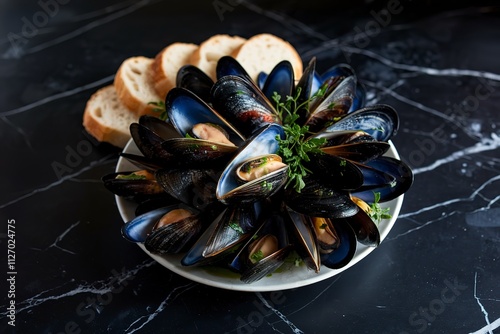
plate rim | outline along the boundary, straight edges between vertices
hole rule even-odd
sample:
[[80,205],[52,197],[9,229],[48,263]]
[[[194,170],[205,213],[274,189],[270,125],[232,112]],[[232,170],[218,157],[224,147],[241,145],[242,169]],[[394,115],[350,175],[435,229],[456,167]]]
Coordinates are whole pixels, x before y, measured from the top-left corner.
[[[286,290],[297,288],[313,284],[333,277],[348,269],[367,257],[371,253],[380,246],[376,247],[362,245],[358,241],[356,252],[351,261],[345,266],[339,269],[330,269],[322,266],[319,273],[315,273],[301,265],[298,270],[302,270],[308,278],[292,281],[283,280],[283,273],[273,273],[271,277],[266,277],[256,282],[249,284],[244,283],[236,278],[223,278],[208,271],[199,266],[195,266],[185,267],[180,264],[182,254],[166,255],[158,255],[150,253],[142,243],[136,243],[142,250],[154,260],[164,267],[175,273],[192,281],[209,286],[228,290],[248,292],[266,292]],[[380,245],[392,229],[399,215],[404,197],[404,193],[398,197],[390,201],[383,204],[382,206],[391,208],[392,219],[382,221],[383,227],[381,230],[379,224],[380,238]],[[125,223],[133,218],[131,215],[132,207],[138,204],[115,195],[115,201],[123,223]],[[136,167],[126,159],[120,156],[115,168],[115,172],[125,171]],[[140,153],[137,148],[133,139],[130,139],[122,151],[124,153]],[[399,159],[400,157],[395,145],[389,140],[390,147],[386,155]],[[177,260],[177,264],[171,263]],[[208,280],[207,276],[212,278]]]

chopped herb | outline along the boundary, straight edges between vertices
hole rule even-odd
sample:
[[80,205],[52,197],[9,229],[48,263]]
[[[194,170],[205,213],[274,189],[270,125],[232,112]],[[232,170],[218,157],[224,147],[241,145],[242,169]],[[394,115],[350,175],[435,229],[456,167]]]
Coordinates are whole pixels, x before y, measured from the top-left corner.
[[380,199],[380,192],[374,192],[374,202],[370,205],[370,209],[368,212],[368,214],[373,221],[377,224],[379,224],[382,219],[388,219],[392,218],[392,215],[390,215],[390,208],[381,208],[379,203]]
[[196,139],[196,138],[192,136],[188,133],[186,133],[185,136],[185,138]]
[[152,109],[153,112],[157,112],[160,113],[159,118],[163,120],[167,120],[168,116],[166,111],[166,107],[164,102],[162,101],[156,101],[158,102],[151,101],[153,102],[149,102],[148,105],[152,105],[156,107]]
[[239,95],[243,95],[244,93],[245,92],[241,90],[237,90],[236,94],[237,93]]
[[306,138],[309,128],[307,125],[301,126],[295,123],[299,116],[297,111],[309,103],[311,99],[318,97],[319,91],[310,99],[298,105],[297,101],[300,95],[300,88],[298,88],[295,97],[287,96],[285,102],[281,102],[281,96],[275,92],[272,98],[276,103],[277,113],[282,121],[286,139],[281,139],[278,135],[279,149],[278,154],[282,156],[283,160],[289,167],[287,172],[289,178],[285,187],[288,187],[292,182],[295,191],[300,192],[305,186],[303,179],[311,171],[304,166],[304,163],[310,161],[309,154],[322,154],[320,147],[326,143],[326,138]]
[[126,175],[121,174],[116,177],[116,179],[131,180],[145,180],[146,178],[146,176],[144,175],[140,175],[133,173]]
[[264,258],[263,252],[260,250],[257,251],[250,255],[250,258],[253,263],[257,263],[258,262]]
[[340,161],[340,166],[345,167],[346,165],[346,161],[347,160],[343,159]]
[[328,106],[327,110],[328,109],[334,109],[335,105],[335,102],[331,102]]
[[386,130],[382,127],[378,128],[372,128],[373,131],[378,131],[382,133],[386,132],[384,131]]
[[244,232],[242,228],[241,227],[238,222],[234,221],[236,222],[231,222],[229,225],[230,228],[234,230],[240,234],[244,234]]
[[211,145],[211,149],[214,151],[217,151],[218,147],[217,145]]
[[294,264],[297,268],[298,267],[302,264],[303,260],[299,257],[296,257],[294,260]]
[[263,189],[264,188],[268,190],[268,191],[272,190],[273,186],[273,184],[271,182],[263,181],[261,185]]

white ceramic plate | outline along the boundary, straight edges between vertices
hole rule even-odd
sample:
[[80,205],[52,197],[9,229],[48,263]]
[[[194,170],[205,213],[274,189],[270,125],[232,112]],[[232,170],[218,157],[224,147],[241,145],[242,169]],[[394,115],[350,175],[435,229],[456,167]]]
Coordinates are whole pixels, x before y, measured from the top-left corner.
[[[213,269],[193,266],[189,267],[182,266],[180,261],[184,254],[162,256],[153,254],[146,250],[143,244],[138,244],[147,254],[163,266],[184,277],[196,282],[215,287],[232,290],[261,292],[291,289],[315,283],[332,277],[351,267],[374,251],[376,247],[369,247],[358,243],[356,252],[352,260],[344,267],[340,269],[330,269],[323,266],[318,274],[303,265],[298,267],[291,265],[282,270],[251,284],[242,283],[236,274],[224,269]],[[382,220],[379,226],[381,241],[385,239],[398,217],[403,200],[403,194],[401,196],[389,202],[381,204],[382,207],[389,207],[392,218],[388,220]],[[134,212],[137,204],[116,196],[116,200],[119,211],[124,222],[130,221],[135,217]],[[124,158],[120,158],[117,164],[116,171],[130,171],[138,168]],[[124,149],[125,153],[141,154],[131,139]],[[398,151],[390,141],[390,149],[385,155],[399,159]]]

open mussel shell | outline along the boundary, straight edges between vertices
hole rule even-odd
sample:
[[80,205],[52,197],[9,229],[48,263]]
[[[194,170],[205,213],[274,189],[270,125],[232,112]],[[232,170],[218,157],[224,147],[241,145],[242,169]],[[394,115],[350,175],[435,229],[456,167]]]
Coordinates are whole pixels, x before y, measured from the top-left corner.
[[378,246],[380,243],[380,234],[378,229],[376,225],[364,210],[359,210],[355,215],[344,219],[345,222],[350,225],[354,232],[357,240],[362,244],[369,246]]
[[285,193],[287,205],[293,210],[306,215],[317,217],[340,218],[350,217],[357,213],[359,209],[357,205],[353,203],[347,191],[335,189],[324,184],[322,180],[314,178],[310,175],[304,179],[306,185],[298,194],[294,189],[288,188]]
[[177,87],[186,89],[192,92],[196,95],[202,100],[206,103],[210,103],[211,96],[210,93],[212,87],[214,83],[210,77],[197,67],[192,65],[186,65],[181,67],[177,73],[176,82]]
[[[359,198],[368,203],[374,203],[374,193],[380,193],[380,202],[386,202],[395,199],[407,191],[413,182],[413,171],[403,162],[394,158],[382,156],[366,163],[366,165],[371,169],[366,169],[364,173],[370,174],[372,169],[383,172],[386,176],[384,179],[391,177],[395,180],[389,183],[385,182],[381,184],[377,184],[374,182],[364,185],[352,193],[352,195]],[[377,176],[380,180],[380,175]]]
[[160,161],[153,159],[145,157],[142,155],[133,154],[129,153],[125,153],[121,152],[120,156],[126,159],[140,169],[152,171],[162,168],[162,165]]
[[289,61],[284,60],[277,64],[273,69],[268,76],[263,87],[262,91],[267,98],[272,102],[275,92],[281,97],[280,101],[285,102],[287,96],[292,96],[293,89],[295,84],[293,67]]
[[229,266],[237,271],[241,272],[240,280],[246,283],[252,283],[272,273],[282,265],[292,249],[287,231],[285,226],[286,224],[282,215],[275,213],[269,216],[237,254]]
[[[169,254],[182,252],[192,245],[203,229],[204,223],[202,216],[196,211],[186,207],[187,206],[172,206],[173,209],[161,217],[146,238],[144,244],[147,250],[153,253],[160,254]],[[175,220],[164,222],[166,215],[173,212],[173,210],[182,210],[188,213],[181,218]]]
[[251,138],[247,142],[230,162],[222,173],[217,185],[216,192],[217,199],[222,202],[228,204],[237,204],[243,202],[255,202],[269,197],[281,188],[287,178],[286,167],[263,176],[263,177],[241,184],[237,176],[237,169],[244,163],[253,158],[264,155],[273,154],[277,152],[279,147],[276,137],[279,136],[283,139],[284,135],[282,127],[275,124],[271,124],[262,128]]
[[231,206],[225,209],[210,225],[203,233],[182,259],[181,264],[185,266],[211,264],[220,261],[231,254],[231,249],[248,239],[255,229],[257,220],[256,215],[256,207],[252,204],[250,205]]
[[297,212],[288,207],[286,209],[291,222],[291,231],[293,231],[294,244],[294,248],[297,253],[302,259],[307,267],[319,273],[321,264],[320,251],[316,240],[316,236],[312,231],[311,226],[312,224],[310,216],[304,215]]
[[326,93],[327,95],[321,99],[319,105],[311,104],[310,115],[306,122],[310,131],[315,132],[319,131],[327,124],[333,122],[340,117],[347,114],[351,106],[355,95],[356,83],[356,76],[349,76],[340,82],[331,93]]
[[308,65],[305,69],[301,77],[296,86],[294,96],[300,88],[300,93],[297,100],[297,105],[304,105],[297,112],[299,116],[298,123],[303,124],[309,116],[309,103],[304,103],[311,98],[312,94],[318,90],[321,84],[318,80],[315,85],[315,73],[316,59],[314,56],[310,61]]
[[[122,172],[108,174],[102,177],[103,185],[110,191],[116,195],[134,201],[139,202],[151,197],[158,197],[166,195],[162,188],[153,177],[143,178],[130,178],[130,175],[134,175],[138,171],[124,171]],[[119,178],[124,176],[127,178]]]
[[123,225],[121,229],[122,235],[126,240],[133,242],[139,243],[143,243],[146,239],[153,229],[158,220],[167,213],[179,207],[175,205],[173,206],[168,206],[159,208],[149,211],[137,216],[137,217]]
[[198,124],[214,124],[223,129],[228,136],[231,142],[238,146],[245,140],[244,136],[240,133],[214,110],[193,93],[187,90],[180,88],[173,88],[167,95],[165,104],[169,119],[182,137],[186,137],[186,135],[190,134],[194,126]]
[[143,125],[138,123],[132,123],[130,126],[130,132],[133,139],[136,145],[143,155],[151,161],[155,162],[159,165],[166,165],[170,164],[173,160],[174,156],[170,153],[164,150],[161,145],[166,138],[162,138],[156,133],[154,131]]
[[330,132],[348,130],[360,130],[365,132],[372,136],[376,141],[387,141],[397,132],[399,125],[399,118],[397,112],[392,107],[385,105],[373,105],[356,111],[347,115],[325,129],[324,132]]
[[355,233],[349,224],[342,220],[336,220],[333,226],[339,239],[337,247],[331,252],[327,254],[323,254],[321,257],[321,261],[322,265],[332,269],[336,269],[341,268],[348,264],[352,259],[356,251],[357,243],[356,237]]
[[212,102],[215,109],[244,135],[249,136],[264,125],[271,123],[280,123],[279,118],[272,104],[264,95],[260,89],[252,82],[237,76],[228,75],[223,77],[216,82],[212,89]]

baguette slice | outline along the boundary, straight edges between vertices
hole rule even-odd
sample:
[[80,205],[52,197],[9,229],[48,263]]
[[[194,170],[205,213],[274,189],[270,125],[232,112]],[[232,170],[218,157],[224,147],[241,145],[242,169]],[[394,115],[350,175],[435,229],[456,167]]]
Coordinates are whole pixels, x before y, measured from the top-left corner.
[[197,44],[183,43],[174,43],[164,48],[157,56],[156,56],[151,68],[153,77],[155,90],[159,96],[164,98],[170,89],[174,88],[176,85],[177,71],[183,66],[189,64],[190,57],[198,48]]
[[243,37],[225,35],[219,34],[221,35],[215,35],[203,42],[195,52],[194,51],[190,58],[189,63],[199,68],[215,81],[216,79],[216,69],[217,61],[223,56],[230,55],[233,51],[241,46],[246,41]]
[[302,61],[296,49],[289,43],[280,38],[270,34],[260,34],[252,37],[248,40],[231,54],[244,68],[248,73],[252,79],[256,81],[259,73],[262,72],[270,73],[277,64],[283,60],[287,60],[291,63],[294,70],[294,75],[296,80],[301,79],[303,68]]
[[89,133],[99,141],[111,143],[113,145],[123,148],[131,137],[129,129],[130,124],[138,121],[138,116],[123,105],[119,99],[113,84],[100,89],[91,96],[86,105],[83,120],[83,124],[88,133]]
[[156,114],[152,111],[155,107],[147,103],[154,102],[163,101],[164,99],[158,95],[154,87],[151,69],[152,59],[140,56],[126,59],[121,65],[114,79],[114,85],[119,98],[126,107],[136,113],[138,116],[146,114]]

